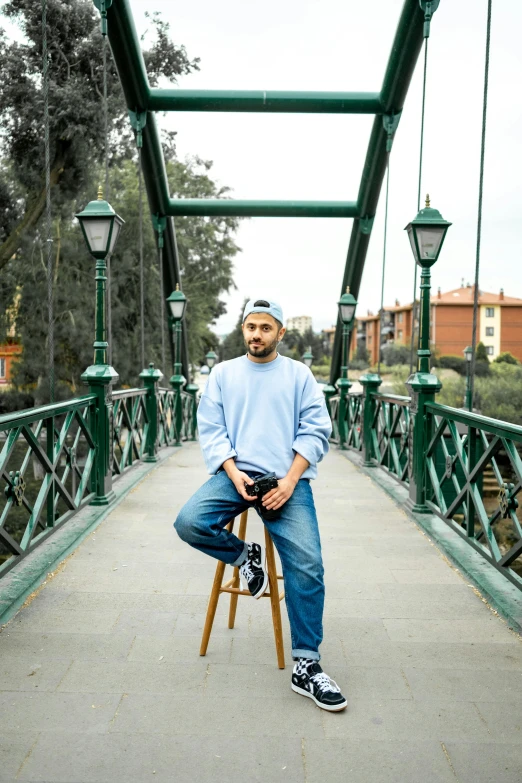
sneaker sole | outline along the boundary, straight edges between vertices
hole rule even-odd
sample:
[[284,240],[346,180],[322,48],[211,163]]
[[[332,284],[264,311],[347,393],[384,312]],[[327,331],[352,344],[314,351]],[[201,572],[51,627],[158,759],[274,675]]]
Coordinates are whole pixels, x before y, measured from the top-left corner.
[[[252,593],[251,594],[253,598],[258,599],[263,596],[266,591],[268,587],[268,573],[264,565],[265,561],[265,548],[261,545],[259,545],[261,550],[261,561],[264,574],[264,578],[263,583],[261,587],[256,594]],[[244,584],[243,580],[240,580],[243,589],[248,590],[248,585]]]
[[326,705],[318,701],[313,694],[297,686],[292,683],[292,690],[299,694],[307,697],[312,699],[318,707],[327,711],[335,712],[344,710],[348,705],[346,700],[338,705]]

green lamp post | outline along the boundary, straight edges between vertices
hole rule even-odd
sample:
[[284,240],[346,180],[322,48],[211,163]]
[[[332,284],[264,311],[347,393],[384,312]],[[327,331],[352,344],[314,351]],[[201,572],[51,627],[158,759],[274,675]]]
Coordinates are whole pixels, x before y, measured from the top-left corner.
[[430,372],[430,308],[431,268],[438,258],[448,230],[452,224],[442,218],[438,210],[431,208],[428,194],[425,206],[406,227],[415,262],[421,267],[419,337],[417,371],[411,375],[406,383],[411,393],[409,448],[409,496],[408,505],[413,511],[422,512],[428,511],[425,501],[426,494],[425,455],[429,437],[428,417],[425,407],[427,403],[434,401],[434,396],[442,387],[438,378]]
[[218,358],[217,354],[212,350],[209,350],[205,356],[207,365],[209,369],[209,374],[210,374]]
[[183,416],[181,392],[186,380],[182,373],[181,352],[181,337],[182,327],[181,323],[185,313],[187,303],[187,299],[177,284],[175,289],[166,300],[169,308],[169,324],[171,329],[174,357],[173,375],[170,379],[171,386],[175,392],[175,403],[174,407],[176,436],[175,445],[181,445],[181,440],[183,421]]
[[467,409],[471,412],[473,406],[472,399],[471,380],[471,376],[470,372],[471,364],[473,353],[473,349],[471,346],[467,346],[463,351],[466,361],[466,387],[465,404]]
[[311,368],[313,363],[313,358],[314,358],[311,350],[311,346],[309,346],[307,351],[303,354],[302,359],[304,364],[309,368]]
[[98,505],[107,505],[114,496],[112,487],[113,437],[112,431],[113,425],[112,384],[118,380],[118,374],[107,362],[107,348],[106,295],[107,271],[106,258],[113,250],[124,222],[116,213],[110,204],[103,199],[103,193],[100,185],[97,200],[89,202],[83,211],[75,215],[79,221],[88,250],[96,260],[96,296],[95,319],[94,360],[82,375],[82,380],[89,385],[90,391],[98,396],[98,414],[95,425],[98,449],[96,462],[92,480],[92,486],[95,496],[92,503]]
[[357,302],[348,285],[346,290],[339,300],[338,305],[340,319],[343,325],[342,340],[342,360],[341,375],[336,384],[340,394],[339,411],[339,445],[341,449],[347,449],[346,444],[348,433],[348,423],[347,419],[348,407],[347,397],[351,384],[348,378],[348,367],[349,337],[354,321]]

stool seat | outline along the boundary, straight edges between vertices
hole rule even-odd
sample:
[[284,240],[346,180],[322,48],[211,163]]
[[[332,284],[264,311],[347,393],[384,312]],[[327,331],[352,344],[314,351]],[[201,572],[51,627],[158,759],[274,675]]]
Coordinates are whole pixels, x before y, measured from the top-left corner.
[[[250,591],[241,589],[240,582],[239,567],[233,567],[233,577],[224,583],[223,582],[226,564],[220,560],[217,565],[213,585],[211,590],[200,650],[200,655],[205,656],[206,654],[220,595],[227,592],[231,595],[228,626],[230,630],[234,628],[238,596],[247,596],[253,601]],[[269,531],[264,525],[266,556],[266,567],[269,585],[262,598],[270,598],[278,668],[285,669],[285,663],[280,606],[280,602],[284,597],[284,590],[279,593],[278,580],[283,580],[283,575],[277,575],[274,546]],[[238,537],[245,542],[248,515],[248,509],[241,514]],[[233,519],[226,526],[229,532],[233,531],[235,520]]]

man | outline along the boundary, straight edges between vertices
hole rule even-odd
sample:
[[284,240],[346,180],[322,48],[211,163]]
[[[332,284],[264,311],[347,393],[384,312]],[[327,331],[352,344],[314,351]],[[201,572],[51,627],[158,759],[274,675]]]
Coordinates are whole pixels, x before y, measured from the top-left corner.
[[[294,661],[292,690],[314,700],[318,707],[331,711],[341,711],[348,705],[338,686],[322,671],[318,649],[322,639],[322,620],[324,601],[323,568],[319,533],[310,480],[317,476],[317,464],[327,452],[331,426],[323,396],[310,370],[303,364],[277,354],[277,346],[284,336],[282,308],[275,302],[266,300],[250,300],[245,307],[242,327],[247,355],[218,364],[210,375],[198,409],[199,438],[210,478],[183,507],[175,523],[175,528],[182,539],[200,551],[233,566],[239,566],[241,578],[255,599],[263,596],[268,583],[263,546],[253,542],[244,542],[224,529],[227,523],[254,502],[273,539],[282,563]],[[254,479],[275,472],[278,484],[261,498],[251,497],[246,488],[254,484]]]

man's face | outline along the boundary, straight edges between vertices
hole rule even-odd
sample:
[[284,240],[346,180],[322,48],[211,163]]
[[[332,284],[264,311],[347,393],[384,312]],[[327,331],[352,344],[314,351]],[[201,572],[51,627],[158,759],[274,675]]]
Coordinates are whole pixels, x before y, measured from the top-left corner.
[[246,318],[242,328],[245,345],[250,355],[257,358],[263,358],[267,357],[276,350],[278,342],[281,340],[286,330],[283,326],[280,330],[276,321],[271,315],[265,313],[251,313]]

